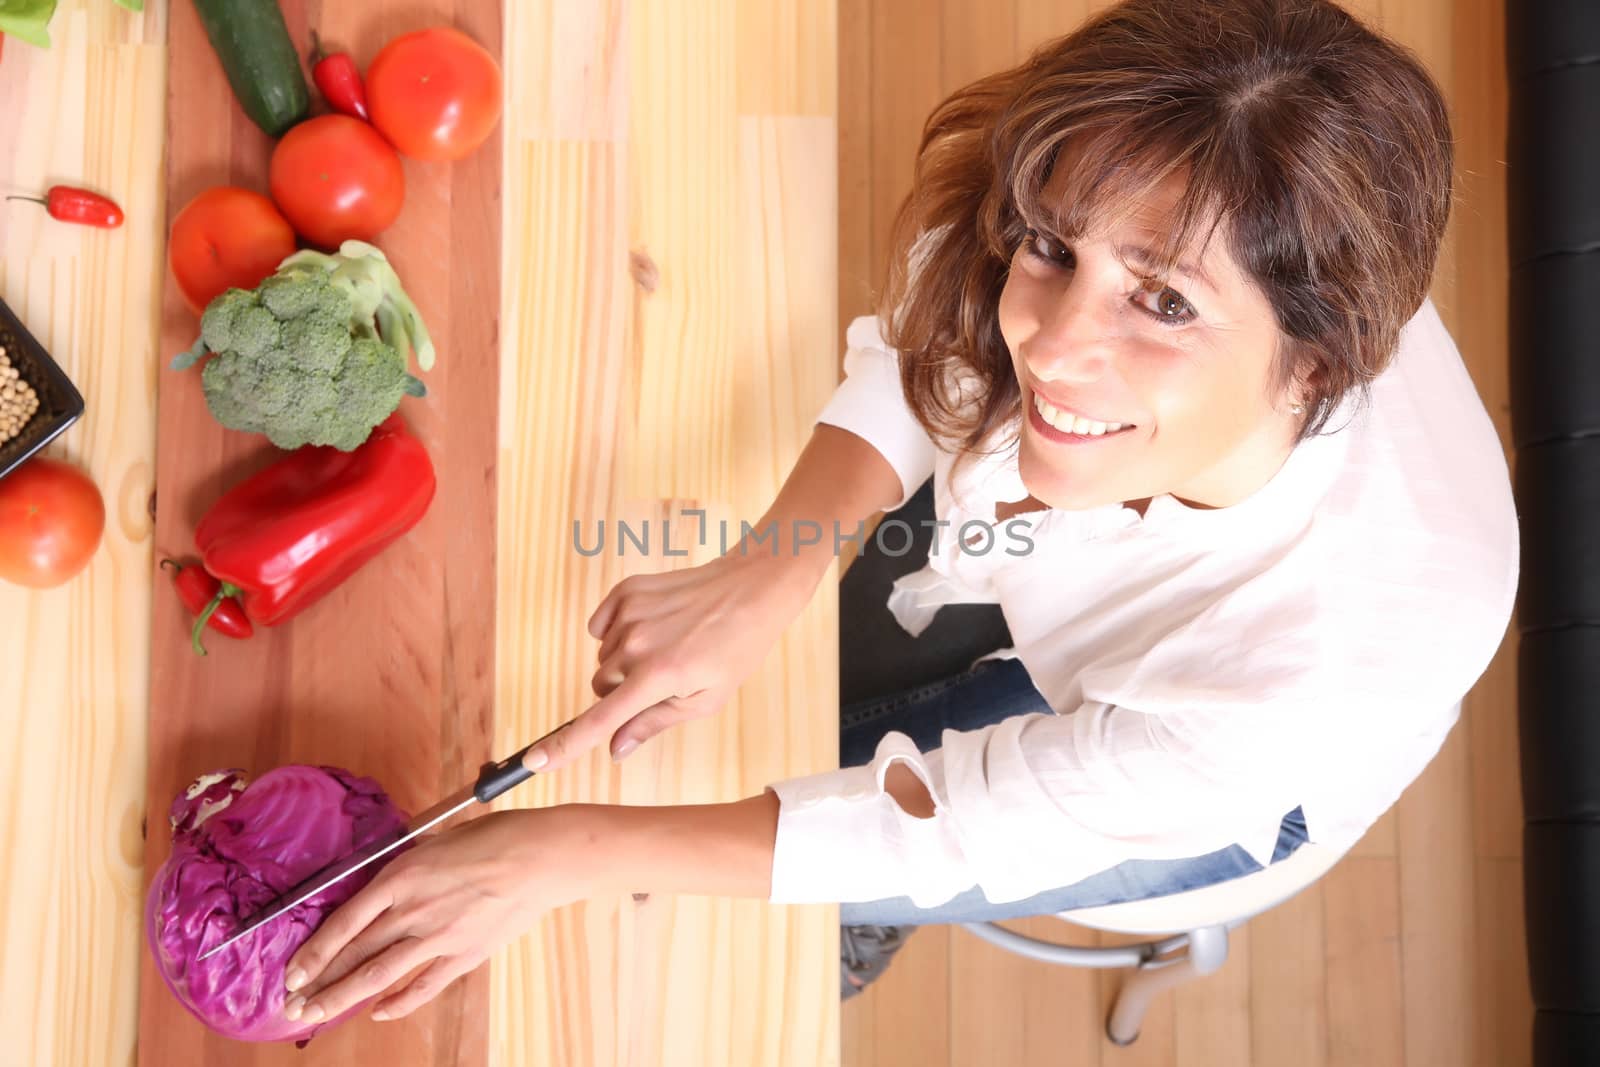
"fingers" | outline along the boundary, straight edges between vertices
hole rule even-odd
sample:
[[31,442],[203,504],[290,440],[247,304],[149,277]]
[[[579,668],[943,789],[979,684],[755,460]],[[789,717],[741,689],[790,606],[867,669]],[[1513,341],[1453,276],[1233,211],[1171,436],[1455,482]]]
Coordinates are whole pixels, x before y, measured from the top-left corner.
[[620,761],[632,753],[638,746],[662,732],[668,727],[693,717],[693,712],[678,698],[669,698],[639,713],[620,727],[612,739],[611,750],[613,760]]
[[624,588],[628,582],[627,578],[612,587],[588,620],[587,629],[592,637],[599,639],[605,634],[626,593]]
[[564,766],[609,738],[620,725],[642,710],[664,699],[674,696],[671,676],[665,671],[641,670],[628,676],[611,692],[571,721],[568,727],[540,741],[524,755],[523,763],[531,771],[552,771]]
[[286,969],[285,984],[288,991],[294,992],[308,986],[322,975],[331,961],[381,914],[393,905],[392,878],[380,875],[329,916],[318,929],[292,956]]
[[607,664],[600,667],[592,677],[591,682],[591,688],[597,698],[604,698],[616,689],[626,677],[626,673],[621,667],[614,664]]
[[338,952],[334,956],[315,979],[311,980],[297,991],[303,1001],[318,1000],[321,992],[341,981],[364,964],[375,958],[390,945],[399,941],[406,932],[399,914],[403,909],[398,907],[385,911]]
[[455,980],[473,969],[476,965],[457,957],[438,957],[400,989],[379,1001],[370,1016],[377,1021],[398,1019],[408,1015],[436,997]]
[[[667,616],[673,615],[681,605],[679,598],[673,594],[664,592],[647,598],[634,597],[621,605],[609,620],[603,633],[595,634],[601,641],[596,654],[597,661],[603,661],[619,650],[630,651],[636,656],[653,641],[668,621]],[[667,630],[675,629],[670,625],[666,625]]]
[[[596,659],[597,663],[603,663],[614,655],[632,632],[632,626],[619,623],[611,626],[605,633],[597,650]],[[634,637],[636,643],[640,638]]]
[[297,993],[285,1006],[285,1017],[292,1021],[312,1023],[335,1018],[362,1002],[387,990],[418,967],[428,962],[437,955],[428,942],[416,937],[405,937],[391,944],[351,973],[316,994],[309,1000]]
[[641,628],[639,619],[627,623],[619,622],[608,632],[597,653],[599,665],[591,680],[591,686],[597,697],[605,697],[620,684],[625,677],[649,666],[653,655],[670,647],[670,642],[660,644]]
[[614,585],[591,615],[586,627],[591,636],[597,639],[602,639],[626,604],[630,614],[645,618],[656,613],[651,611],[639,612],[640,604],[648,604],[649,594],[667,592],[697,578],[695,567],[680,570],[649,574],[632,575],[624,578]]

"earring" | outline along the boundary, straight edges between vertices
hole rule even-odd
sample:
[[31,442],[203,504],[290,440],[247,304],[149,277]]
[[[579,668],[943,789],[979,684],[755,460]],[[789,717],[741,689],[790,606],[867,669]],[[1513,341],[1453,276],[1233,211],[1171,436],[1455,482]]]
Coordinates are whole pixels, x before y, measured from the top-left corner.
[[1291,406],[1290,410],[1293,415],[1300,415],[1304,413],[1304,406],[1298,403]]

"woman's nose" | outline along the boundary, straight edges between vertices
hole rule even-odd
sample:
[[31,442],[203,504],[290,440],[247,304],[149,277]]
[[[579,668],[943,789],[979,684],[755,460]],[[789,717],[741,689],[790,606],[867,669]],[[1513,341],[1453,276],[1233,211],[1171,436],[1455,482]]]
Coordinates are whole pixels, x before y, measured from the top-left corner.
[[1038,329],[1024,349],[1024,356],[1031,373],[1040,381],[1091,382],[1103,376],[1110,364],[1113,352],[1110,323],[1105,322],[1096,298],[1087,292],[1088,286],[1075,278],[1041,316]]

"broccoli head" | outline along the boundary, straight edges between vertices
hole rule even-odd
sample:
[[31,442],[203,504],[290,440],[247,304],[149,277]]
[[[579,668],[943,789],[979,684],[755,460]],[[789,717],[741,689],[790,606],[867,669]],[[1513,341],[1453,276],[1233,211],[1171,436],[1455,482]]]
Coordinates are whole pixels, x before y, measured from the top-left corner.
[[291,256],[254,290],[230,289],[212,300],[202,316],[200,337],[193,349],[173,361],[180,370],[211,352],[200,376],[208,408],[219,422],[232,429],[265,434],[277,447],[290,450],[307,445],[325,445],[348,451],[358,448],[398,406],[403,395],[425,395],[420,382],[407,371],[412,352],[425,370],[433,361],[433,346],[415,308],[399,286],[399,279],[377,248],[358,242],[346,242],[336,257],[306,251]]

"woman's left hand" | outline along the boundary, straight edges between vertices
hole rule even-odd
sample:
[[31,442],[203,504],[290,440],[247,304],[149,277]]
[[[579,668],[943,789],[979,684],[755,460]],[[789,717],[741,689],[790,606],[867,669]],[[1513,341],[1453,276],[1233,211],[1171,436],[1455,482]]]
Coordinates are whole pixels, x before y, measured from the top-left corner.
[[289,961],[285,982],[291,993],[284,1012],[291,1021],[315,1022],[334,1018],[371,997],[385,994],[371,1014],[377,1020],[403,1017],[438,995],[456,978],[473,970],[499,947],[527,930],[547,911],[583,898],[584,892],[560,858],[567,850],[550,847],[549,831],[561,808],[493,812],[426,840],[393,860],[366,886],[333,913]]

